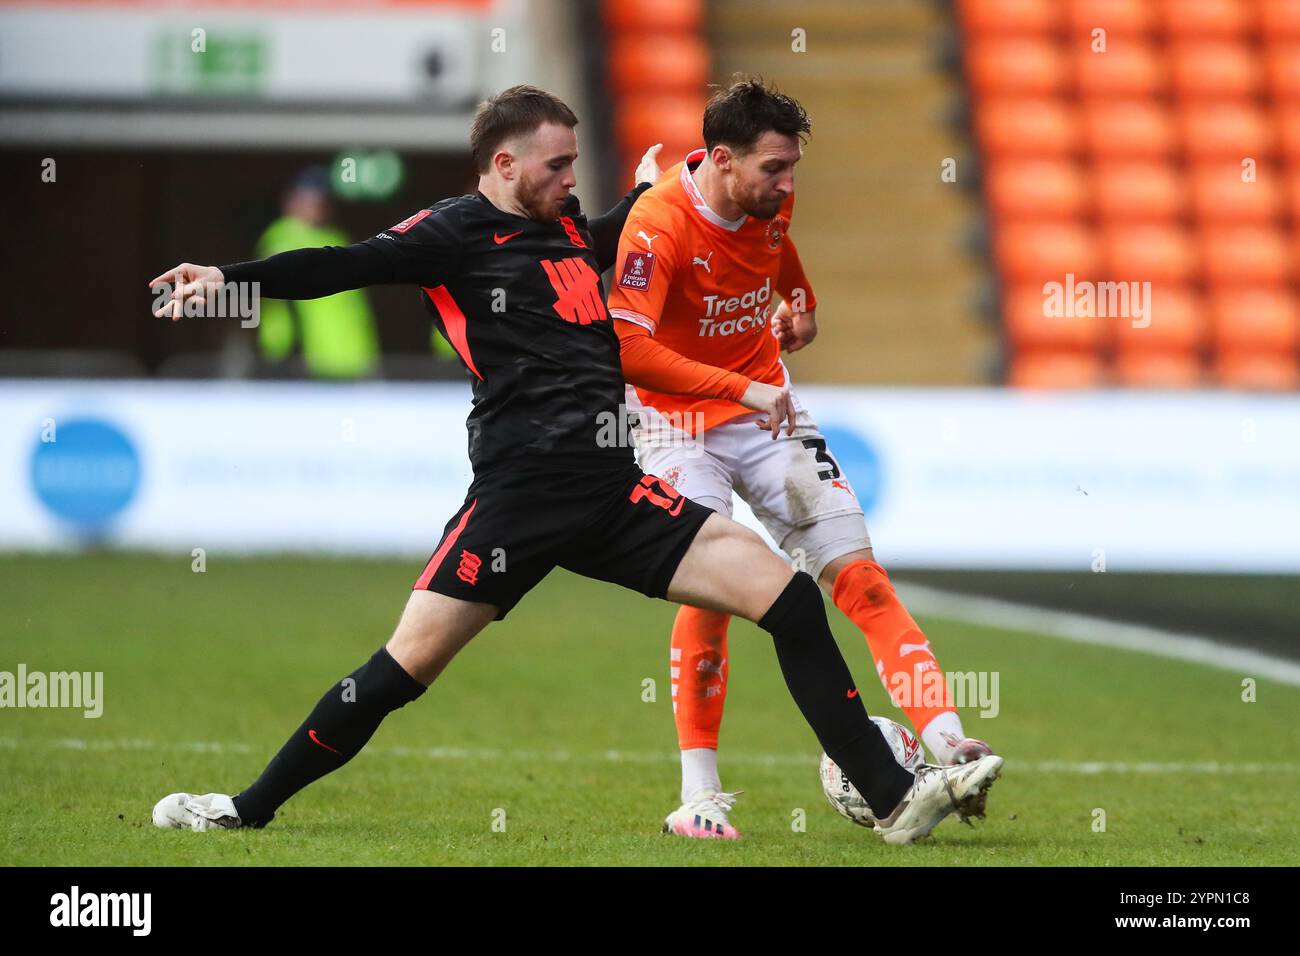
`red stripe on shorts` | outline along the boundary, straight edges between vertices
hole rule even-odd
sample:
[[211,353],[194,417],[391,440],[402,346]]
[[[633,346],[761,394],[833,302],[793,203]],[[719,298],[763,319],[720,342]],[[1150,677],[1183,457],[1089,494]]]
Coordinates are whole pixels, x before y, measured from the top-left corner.
[[431,558],[419,579],[413,587],[413,590],[426,589],[444,558],[464,529],[477,503],[476,498],[461,517],[458,523],[447,536],[441,545]]

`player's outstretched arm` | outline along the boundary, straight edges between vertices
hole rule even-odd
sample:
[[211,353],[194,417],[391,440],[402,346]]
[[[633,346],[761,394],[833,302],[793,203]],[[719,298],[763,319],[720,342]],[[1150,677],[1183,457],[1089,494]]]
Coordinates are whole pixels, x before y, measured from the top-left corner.
[[186,302],[192,300],[201,304],[224,283],[258,283],[258,292],[263,297],[277,299],[312,299],[373,285],[422,281],[438,261],[437,249],[428,255],[429,246],[412,244],[412,252],[399,252],[396,247],[380,252],[376,238],[348,245],[291,250],[262,259],[218,267],[181,263],[150,281],[150,288],[157,293],[171,287],[170,297],[155,306],[154,315],[161,317],[169,314],[174,321],[183,316]]

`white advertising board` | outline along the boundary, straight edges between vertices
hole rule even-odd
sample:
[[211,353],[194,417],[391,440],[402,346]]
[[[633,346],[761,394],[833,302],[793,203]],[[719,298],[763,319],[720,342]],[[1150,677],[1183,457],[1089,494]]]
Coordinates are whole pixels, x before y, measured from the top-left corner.
[[[799,392],[827,435],[830,448],[864,506],[877,555],[890,567],[1150,570],[1300,571],[1300,397],[1226,393],[1029,393],[1006,390],[845,389],[807,387]],[[470,479],[463,422],[469,407],[468,385],[364,384],[360,385],[31,381],[0,382],[0,549],[51,549],[95,545],[164,550],[221,549],[232,551],[322,550],[340,553],[427,555],[435,549],[447,518],[460,506]],[[736,516],[752,524],[748,509],[739,507]]]

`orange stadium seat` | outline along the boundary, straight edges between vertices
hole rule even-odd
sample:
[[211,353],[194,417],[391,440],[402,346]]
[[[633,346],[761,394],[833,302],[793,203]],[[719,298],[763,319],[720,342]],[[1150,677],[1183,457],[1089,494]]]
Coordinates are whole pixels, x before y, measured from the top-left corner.
[[1095,100],[1086,104],[1083,116],[1083,135],[1088,148],[1097,157],[1161,158],[1173,154],[1179,147],[1179,136],[1171,114],[1158,103],[1147,100]]
[[1268,223],[1277,217],[1283,209],[1283,196],[1278,180],[1279,172],[1270,166],[1256,167],[1255,181],[1243,181],[1243,169],[1240,163],[1229,160],[1225,162],[1201,164],[1193,169],[1191,175],[1191,189],[1193,205],[1200,221]]
[[1089,275],[1095,272],[1099,260],[1095,237],[1089,229],[1079,224],[1059,222],[1041,223],[1011,222],[1001,226],[994,232],[994,251],[1003,275],[1009,279],[1028,282],[1063,281],[1066,274]]
[[1070,218],[1083,213],[1090,204],[1088,181],[1077,165],[1068,160],[1004,158],[992,160],[985,171],[985,192],[990,210],[997,219],[1012,218]]
[[1094,174],[1094,188],[1098,213],[1103,219],[1117,221],[1170,220],[1182,217],[1187,205],[1185,184],[1181,175],[1169,163],[1159,162],[1118,160],[1097,163]]
[[698,31],[704,26],[704,0],[656,0],[652,4],[641,0],[603,0],[602,7],[606,24],[612,29],[637,33]]
[[662,142],[661,163],[665,168],[685,154],[688,150],[702,144],[701,120],[705,104],[703,93],[673,95],[663,94],[645,94],[629,95],[622,98],[615,122],[616,138],[620,148],[626,157],[638,157],[652,144]]
[[[1044,293],[1042,284],[1021,284],[1007,290],[1004,295],[1003,308],[1003,326],[1008,342],[1016,352],[1043,350],[1075,350],[1093,352],[1103,345],[1103,320],[1095,315],[1046,315],[1048,296]],[[1072,313],[1079,310],[1068,308],[1062,311]]]
[[1219,384],[1227,388],[1249,390],[1291,391],[1300,389],[1300,366],[1294,356],[1275,353],[1234,352],[1220,352],[1214,359],[1214,373]]
[[978,95],[1006,94],[1011,95],[1035,95],[1056,94],[1065,90],[1069,81],[1069,72],[1066,59],[1058,44],[1052,40],[1024,37],[1000,38],[975,38],[967,45],[965,55],[966,72],[972,87]]
[[995,157],[1005,153],[1021,156],[1057,156],[1074,152],[1078,149],[1079,139],[1077,111],[1059,100],[1042,98],[1026,99],[999,99],[984,100],[976,107],[975,134],[986,155]]
[[1062,19],[1055,0],[959,0],[957,7],[958,20],[964,30],[972,36],[985,34],[1000,35],[1049,32],[1059,27]]
[[1266,52],[1266,65],[1269,87],[1272,96],[1279,100],[1300,101],[1300,41],[1284,44],[1280,44],[1269,47]]
[[1114,327],[1117,349],[1122,352],[1196,353],[1203,347],[1206,334],[1206,321],[1202,299],[1185,287],[1152,284],[1149,300],[1143,302],[1143,314],[1139,316],[1137,308],[1131,307],[1127,316],[1115,320]]
[[1154,0],[1162,6],[1164,28],[1172,36],[1222,37],[1227,38],[1239,37],[1254,28],[1254,4],[1248,0]]
[[1111,223],[1104,228],[1101,241],[1106,279],[1129,281],[1149,281],[1159,283],[1188,283],[1194,279],[1197,267],[1197,258],[1195,245],[1189,232],[1181,227],[1152,223]]
[[[1285,178],[1289,188],[1288,202],[1289,200],[1288,214],[1294,226],[1300,230],[1300,162],[1294,162]],[[1297,262],[1300,263],[1300,245],[1297,245]],[[1300,244],[1300,233],[1296,238]]]
[[657,92],[697,92],[705,90],[710,76],[710,54],[707,46],[699,36],[691,33],[673,34],[646,34],[631,31],[616,36],[609,50],[607,62],[608,75],[614,90],[619,95],[636,93],[651,87]]
[[1180,124],[1187,153],[1194,159],[1221,157],[1243,158],[1270,155],[1274,147],[1274,130],[1267,115],[1258,107],[1250,103],[1223,101],[1205,101],[1188,104],[1180,112]]
[[1073,55],[1073,63],[1078,91],[1085,97],[1153,96],[1163,91],[1168,83],[1167,69],[1163,54],[1136,37],[1108,41],[1106,52],[1095,52],[1087,46],[1077,47]]
[[1013,387],[1031,389],[1094,389],[1104,384],[1103,365],[1097,356],[1089,354],[1074,352],[1033,352],[1013,355],[1006,384]]
[[1092,30],[1099,28],[1106,30],[1108,47],[1111,38],[1115,36],[1149,33],[1155,26],[1155,11],[1150,0],[1066,0],[1068,23],[1072,34],[1090,39]]
[[1232,41],[1209,41],[1197,40],[1178,44],[1170,50],[1172,84],[1178,95],[1188,97],[1242,98],[1256,95],[1262,88],[1262,74],[1255,49],[1243,43]]
[[1115,384],[1127,388],[1187,389],[1199,387],[1203,379],[1203,370],[1199,357],[1192,352],[1160,352],[1134,351],[1120,353],[1114,358],[1113,373]]
[[1279,285],[1287,281],[1291,272],[1291,250],[1283,233],[1276,228],[1256,225],[1210,226],[1202,230],[1201,241],[1204,269],[1208,280],[1215,285],[1244,284]]
[[1275,114],[1275,118],[1280,150],[1292,163],[1300,161],[1300,102],[1280,107]]
[[1269,39],[1300,39],[1300,5],[1293,0],[1257,0],[1259,15],[1259,26],[1262,34]]
[[1288,291],[1280,288],[1259,287],[1249,288],[1226,287],[1216,290],[1212,296],[1213,336],[1216,351],[1237,351],[1291,353],[1300,345],[1300,319],[1294,298]]

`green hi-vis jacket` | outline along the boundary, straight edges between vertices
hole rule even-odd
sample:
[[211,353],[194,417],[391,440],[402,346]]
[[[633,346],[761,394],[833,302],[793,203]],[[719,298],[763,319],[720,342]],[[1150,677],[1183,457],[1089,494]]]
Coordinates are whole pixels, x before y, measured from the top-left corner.
[[[321,298],[299,301],[263,300],[260,309],[259,343],[263,357],[271,361],[280,361],[292,352],[300,335],[304,363],[312,377],[342,379],[364,376],[374,370],[379,356],[378,338],[369,304],[362,290],[352,290]],[[285,216],[272,223],[261,236],[256,246],[256,255],[261,258],[300,248],[349,244],[346,235],[336,228],[314,227],[293,217]]]

